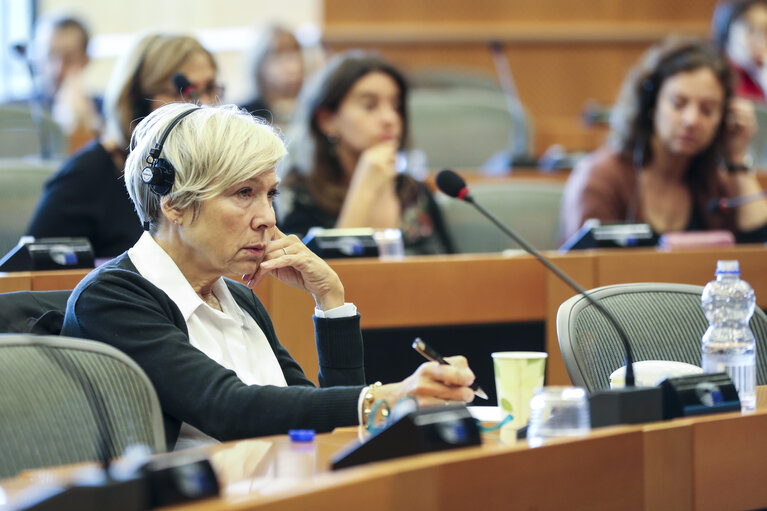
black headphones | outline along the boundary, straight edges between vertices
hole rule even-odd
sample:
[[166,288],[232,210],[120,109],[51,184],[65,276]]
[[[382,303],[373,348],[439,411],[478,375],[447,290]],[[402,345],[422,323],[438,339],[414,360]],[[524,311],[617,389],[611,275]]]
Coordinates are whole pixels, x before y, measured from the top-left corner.
[[175,170],[172,164],[167,160],[160,157],[165,142],[171,131],[183,118],[197,110],[201,109],[201,107],[197,107],[185,111],[178,115],[170,122],[163,132],[158,141],[150,151],[146,159],[148,165],[143,168],[141,174],[141,179],[149,188],[154,193],[160,196],[164,196],[170,192],[174,183],[175,175]]

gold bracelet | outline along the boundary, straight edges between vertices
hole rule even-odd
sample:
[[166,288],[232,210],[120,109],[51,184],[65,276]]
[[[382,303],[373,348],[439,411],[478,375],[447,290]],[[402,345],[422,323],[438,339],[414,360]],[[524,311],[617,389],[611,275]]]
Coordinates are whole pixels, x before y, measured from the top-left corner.
[[368,387],[368,389],[363,399],[363,406],[362,404],[363,412],[362,416],[363,420],[363,425],[366,425],[370,417],[371,412],[375,402],[375,392],[382,387],[382,383],[379,380]]

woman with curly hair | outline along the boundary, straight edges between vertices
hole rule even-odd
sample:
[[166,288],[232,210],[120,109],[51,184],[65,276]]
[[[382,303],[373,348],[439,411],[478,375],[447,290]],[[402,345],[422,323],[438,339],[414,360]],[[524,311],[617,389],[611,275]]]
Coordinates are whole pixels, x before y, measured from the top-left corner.
[[611,118],[611,133],[608,143],[577,165],[567,183],[562,208],[562,232],[565,239],[575,233],[587,219],[595,218],[604,223],[646,222],[657,235],[668,232],[724,229],[732,231],[739,242],[764,241],[767,237],[767,200],[756,200],[732,209],[711,208],[717,199],[761,193],[761,187],[747,163],[746,152],[748,144],[756,129],[753,107],[749,101],[733,97],[732,76],[728,64],[712,46],[699,40],[669,39],[649,50],[626,78]]

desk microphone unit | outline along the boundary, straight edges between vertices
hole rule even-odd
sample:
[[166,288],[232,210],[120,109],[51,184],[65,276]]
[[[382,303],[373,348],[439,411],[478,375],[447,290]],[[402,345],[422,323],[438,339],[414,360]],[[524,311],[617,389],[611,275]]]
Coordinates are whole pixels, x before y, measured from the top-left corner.
[[656,236],[649,225],[644,223],[622,224],[602,224],[596,219],[590,219],[585,222],[583,226],[564,243],[560,249],[563,251],[589,249],[606,248],[651,247],[657,244]]
[[[698,375],[689,381],[684,377],[675,378],[663,387],[635,387],[635,380],[633,368],[633,354],[627,334],[611,313],[596,299],[526,241],[505,225],[496,217],[474,201],[463,179],[452,170],[443,170],[436,176],[436,183],[439,189],[448,196],[468,202],[530,254],[540,261],[543,265],[584,298],[602,314],[614,328],[624,347],[626,368],[625,387],[618,389],[592,392],[589,398],[592,428],[617,424],[632,424],[658,421],[664,419],[664,402],[671,402],[675,399],[680,404],[676,407],[688,413],[690,409],[689,403],[696,391],[705,394],[709,388],[709,397],[701,400],[711,402],[708,406],[696,408],[699,413],[713,413],[728,411],[728,399],[711,398],[711,395],[724,394],[728,392],[712,388],[727,389],[725,380],[729,380],[728,375],[712,374]],[[685,388],[697,389],[679,396],[679,390]]]
[[327,229],[319,227],[312,227],[301,241],[313,252],[323,259],[358,257],[378,257],[379,252],[372,228],[357,228]]
[[31,236],[25,236],[20,239],[18,244],[0,260],[0,272],[33,271],[90,268],[94,268],[94,257],[92,247],[88,239],[67,237],[55,238],[35,238]]
[[727,373],[707,373],[666,379],[660,385],[664,398],[664,419],[670,419],[678,417],[703,415],[712,413],[740,411],[741,405],[737,391],[731,379]]
[[419,454],[481,445],[481,439],[477,423],[465,405],[449,405],[416,410],[405,415],[362,443],[356,442],[333,457],[331,468],[335,470],[372,462]]

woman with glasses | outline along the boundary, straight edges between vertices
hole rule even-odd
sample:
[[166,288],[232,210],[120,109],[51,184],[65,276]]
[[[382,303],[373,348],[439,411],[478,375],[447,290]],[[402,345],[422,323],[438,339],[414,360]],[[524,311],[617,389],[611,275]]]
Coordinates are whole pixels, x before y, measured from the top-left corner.
[[[142,228],[137,219],[122,178],[130,137],[136,124],[151,112],[166,103],[184,101],[211,104],[218,102],[223,91],[216,81],[217,67],[213,56],[193,37],[153,34],[141,38],[133,48],[122,57],[113,71],[104,98],[105,131],[102,136],[71,157],[47,183],[28,230],[27,234],[37,237],[84,237],[90,239],[96,259],[114,257],[131,247],[141,235]],[[179,80],[172,77],[177,74],[183,75],[188,83],[183,90],[178,90]]]

